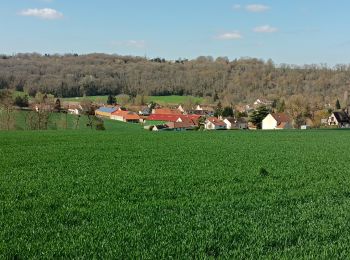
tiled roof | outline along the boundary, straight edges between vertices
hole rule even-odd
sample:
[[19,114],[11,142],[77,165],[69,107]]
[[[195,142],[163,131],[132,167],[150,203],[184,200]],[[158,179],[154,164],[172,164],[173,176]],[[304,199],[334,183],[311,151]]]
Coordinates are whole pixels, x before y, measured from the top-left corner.
[[170,127],[168,128],[191,128],[195,127],[195,124],[192,122],[167,122],[166,125]]
[[282,123],[283,122],[287,123],[290,122],[290,118],[287,114],[283,113],[274,113],[270,114],[272,115],[275,120],[276,120],[278,125]]
[[226,124],[222,121],[215,117],[209,117],[207,120],[214,124],[214,125],[219,126],[226,126]]
[[112,115],[119,116],[120,116],[127,120],[139,120],[140,118],[137,114],[129,111],[118,110],[118,111],[113,112]]
[[154,113],[153,114],[171,115],[182,115],[182,114],[179,110],[175,109],[168,109],[165,108],[161,109],[154,109]]

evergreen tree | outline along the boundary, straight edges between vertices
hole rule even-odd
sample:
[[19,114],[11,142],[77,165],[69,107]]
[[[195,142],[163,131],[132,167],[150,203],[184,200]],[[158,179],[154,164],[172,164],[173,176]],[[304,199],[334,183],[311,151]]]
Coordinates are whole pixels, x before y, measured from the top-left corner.
[[335,105],[337,110],[341,109],[341,105],[340,104],[339,99],[337,99],[336,104],[337,105]]
[[59,112],[61,109],[61,104],[60,99],[56,99],[54,107],[54,111],[55,110]]
[[107,104],[110,105],[115,105],[116,104],[116,100],[115,96],[109,95],[108,94]]
[[22,97],[21,96],[17,96],[14,101],[14,105],[15,105],[19,107],[28,107],[29,103],[28,96],[26,95]]
[[219,101],[215,110],[214,115],[216,117],[222,116],[223,114],[223,109],[220,101]]
[[234,112],[232,108],[233,107],[226,107],[223,109],[222,116],[225,117],[232,117],[234,116]]
[[261,106],[251,114],[250,118],[250,122],[251,122],[258,128],[256,129],[261,129],[262,127],[262,120],[268,115],[270,111],[269,110],[266,106]]

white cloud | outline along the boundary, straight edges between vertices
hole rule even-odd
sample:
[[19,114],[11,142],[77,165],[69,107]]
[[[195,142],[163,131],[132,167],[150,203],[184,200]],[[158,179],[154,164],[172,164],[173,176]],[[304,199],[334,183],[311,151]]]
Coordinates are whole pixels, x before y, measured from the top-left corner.
[[274,27],[272,27],[269,25],[262,25],[264,26],[259,26],[254,28],[253,31],[259,33],[273,33],[278,31],[278,29]]
[[128,40],[126,41],[113,41],[112,44],[114,46],[122,46],[127,47],[140,49],[144,49],[146,46],[146,42],[143,40]]
[[241,39],[243,38],[241,34],[239,33],[241,32],[235,31],[233,32],[228,32],[218,35],[216,38],[220,40],[236,40]]
[[50,8],[45,8],[41,9],[33,8],[35,9],[30,9],[22,10],[19,14],[23,16],[28,16],[37,17],[43,19],[47,19],[51,20],[63,18],[63,14],[62,13]]
[[233,4],[233,9],[236,10],[237,10],[241,9],[241,5],[239,4],[235,4],[234,6]]
[[245,6],[245,9],[250,12],[256,12],[254,13],[264,12],[270,9],[270,7],[265,5],[259,4],[253,4]]

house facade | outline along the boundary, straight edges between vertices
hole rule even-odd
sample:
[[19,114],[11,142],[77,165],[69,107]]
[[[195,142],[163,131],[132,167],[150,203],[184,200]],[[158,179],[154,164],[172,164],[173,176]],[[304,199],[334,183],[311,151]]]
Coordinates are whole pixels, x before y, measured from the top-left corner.
[[226,128],[229,129],[248,129],[248,125],[247,120],[243,119],[245,118],[240,118],[236,119],[231,117],[232,118],[225,118],[224,121],[225,125],[226,123]]
[[291,119],[290,118],[287,114],[283,113],[270,113],[263,119],[262,124],[262,129],[265,130],[284,129],[291,129],[292,127]]
[[206,130],[225,130],[227,126],[226,125],[223,121],[218,119],[219,118],[213,117],[209,117],[205,122],[204,126]]

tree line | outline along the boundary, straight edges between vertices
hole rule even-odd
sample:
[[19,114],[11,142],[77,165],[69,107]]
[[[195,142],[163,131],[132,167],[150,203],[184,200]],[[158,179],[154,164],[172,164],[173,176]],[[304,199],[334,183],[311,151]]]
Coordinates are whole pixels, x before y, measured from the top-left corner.
[[343,98],[343,93],[348,90],[350,82],[350,65],[338,65],[331,68],[324,65],[309,65],[299,66],[284,64],[276,66],[272,60],[265,61],[252,58],[245,58],[230,60],[225,57],[214,58],[202,56],[192,60],[167,61],[161,58],[148,59],[143,57],[139,57],[99,54],[79,55],[75,54],[59,55],[42,55],[33,53],[8,56],[4,55],[0,56],[0,89],[11,89],[21,91],[25,91],[34,97],[38,92],[51,94],[57,97],[69,97],[101,95],[111,95],[127,94],[133,97],[140,95],[190,95],[209,98],[214,102],[220,101],[224,104],[248,103],[260,97],[278,100],[282,98],[287,99],[293,96],[308,97],[309,103],[316,102],[320,104],[330,103],[334,104],[336,98]]

